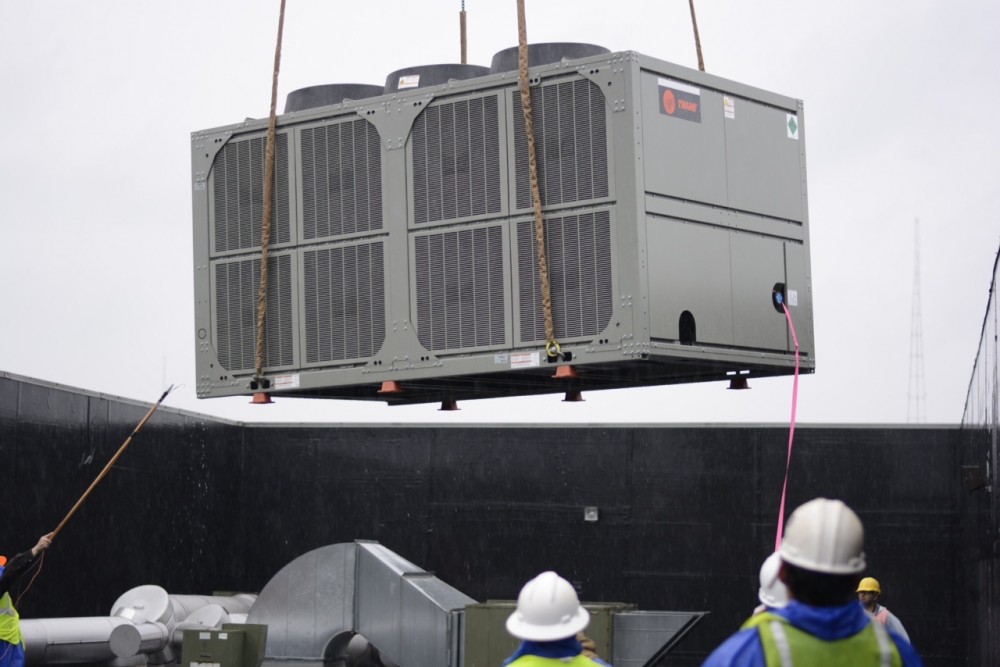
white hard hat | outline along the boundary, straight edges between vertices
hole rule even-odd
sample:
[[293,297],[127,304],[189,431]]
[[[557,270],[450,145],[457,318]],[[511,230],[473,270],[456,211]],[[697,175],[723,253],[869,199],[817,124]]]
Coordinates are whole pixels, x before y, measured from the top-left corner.
[[506,628],[511,635],[522,640],[537,641],[551,641],[574,637],[589,624],[590,613],[580,605],[577,595],[571,584],[554,572],[547,570],[524,585],[519,595],[516,610],[506,621]]
[[764,561],[759,572],[759,579],[760,585],[758,595],[760,602],[771,608],[784,608],[788,603],[788,591],[784,584],[779,577],[781,562],[780,554],[775,552]]
[[857,515],[844,502],[818,497],[798,507],[790,517],[779,551],[782,561],[809,571],[831,574],[855,574],[863,571],[866,567],[863,549],[863,526]]

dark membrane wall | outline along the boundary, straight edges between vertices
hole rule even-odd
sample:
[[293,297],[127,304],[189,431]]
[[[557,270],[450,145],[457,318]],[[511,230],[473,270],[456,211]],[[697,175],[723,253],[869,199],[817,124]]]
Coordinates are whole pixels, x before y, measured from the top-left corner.
[[[251,426],[224,422],[162,407],[48,551],[42,570],[18,606],[25,617],[106,615],[119,595],[132,587],[153,582],[174,593],[257,592],[287,562],[318,546],[364,538],[378,541],[476,599],[513,599],[526,579],[552,568],[575,583],[584,600],[632,602],[648,610],[705,610],[712,613],[681,644],[666,664],[695,665],[746,618],[756,604],[757,568],[773,547],[788,436],[784,426],[625,426],[549,427]],[[952,427],[804,427],[797,428],[789,492],[789,509],[819,494],[845,499],[866,524],[869,572],[883,583],[885,605],[900,617],[928,665],[959,665],[978,653],[987,626],[985,610],[997,607],[996,590],[984,585],[995,571],[986,490],[966,491],[961,466],[982,459],[988,440]],[[54,528],[115,452],[150,406],[0,374],[0,450],[7,509],[0,549],[6,556],[30,547],[40,534]],[[586,506],[598,507],[599,521],[584,522]]]

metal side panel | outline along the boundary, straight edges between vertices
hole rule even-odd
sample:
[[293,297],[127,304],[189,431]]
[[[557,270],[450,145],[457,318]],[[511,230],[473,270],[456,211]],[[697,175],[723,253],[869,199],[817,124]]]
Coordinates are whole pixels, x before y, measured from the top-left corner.
[[389,658],[408,667],[458,667],[453,647],[458,645],[460,639],[451,634],[460,631],[460,624],[449,618],[475,601],[380,544],[360,542],[357,566],[356,630]]
[[644,158],[642,165],[646,191],[680,199],[724,207],[728,205],[725,138],[723,124],[723,101],[720,93],[694,83],[648,71],[642,71],[640,75],[642,102],[642,149]]
[[789,341],[785,317],[772,306],[772,292],[775,285],[786,280],[783,239],[735,232],[731,232],[731,240],[734,343],[739,347],[783,351],[788,351]]
[[[784,248],[786,271],[786,289],[789,299],[789,307],[802,355],[815,358],[815,346],[811,281],[809,274],[807,247],[800,243],[784,242]],[[794,351],[794,342],[789,331],[788,350]]]
[[355,629],[381,651],[394,658],[401,655],[400,629],[405,621],[402,611],[403,574],[425,572],[420,568],[380,545],[360,543],[357,570],[357,592],[355,608]]
[[458,666],[453,651],[458,642],[452,634],[459,630],[452,617],[466,606],[477,602],[444,583],[429,573],[404,575],[401,603],[402,623],[400,627],[400,655],[388,655],[396,661],[409,667],[433,667]]
[[725,171],[728,175],[729,206],[737,210],[750,211],[782,219],[803,222],[805,217],[803,192],[805,188],[803,113],[800,102],[797,109],[777,108],[751,100],[728,96],[729,104],[725,126],[726,160]]
[[647,243],[650,257],[657,259],[649,261],[650,318],[651,338],[672,341],[681,341],[681,322],[690,316],[693,323],[693,342],[729,346],[734,344],[732,281],[729,230],[675,219],[647,217]]
[[247,618],[247,623],[268,625],[266,657],[276,659],[323,659],[325,649],[332,638],[354,628],[355,576],[357,544],[335,544],[306,553],[287,565],[272,578],[260,593]]
[[614,646],[612,664],[616,667],[642,667],[655,664],[663,664],[661,658],[695,625],[705,616],[705,612],[643,611],[615,613],[613,619]]

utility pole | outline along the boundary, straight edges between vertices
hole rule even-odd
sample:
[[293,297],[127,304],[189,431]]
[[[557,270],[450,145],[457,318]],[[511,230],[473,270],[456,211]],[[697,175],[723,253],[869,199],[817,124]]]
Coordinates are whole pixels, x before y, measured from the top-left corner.
[[914,235],[914,261],[913,288],[911,304],[911,327],[907,422],[912,423],[922,423],[926,422],[925,405],[924,371],[921,302],[920,278],[919,233],[919,220],[915,220]]

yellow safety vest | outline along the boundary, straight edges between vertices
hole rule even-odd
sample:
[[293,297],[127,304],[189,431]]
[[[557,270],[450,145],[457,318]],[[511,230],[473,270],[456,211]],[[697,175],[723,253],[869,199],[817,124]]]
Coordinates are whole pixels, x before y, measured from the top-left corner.
[[5,593],[0,599],[0,640],[8,642],[12,644],[20,644],[22,639],[20,630],[18,613],[15,609],[8,593]]
[[596,663],[592,660],[581,654],[574,657],[565,659],[557,658],[547,658],[530,654],[525,654],[510,664],[506,667],[595,667]]
[[886,630],[879,623],[870,623],[859,633],[839,640],[825,641],[791,625],[787,619],[771,613],[764,613],[753,619],[760,636],[768,667],[864,667],[868,666],[891,667],[902,667],[902,660],[898,649]]

